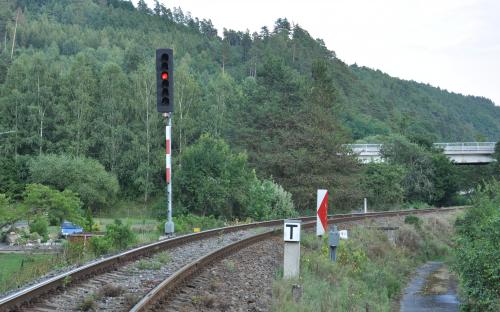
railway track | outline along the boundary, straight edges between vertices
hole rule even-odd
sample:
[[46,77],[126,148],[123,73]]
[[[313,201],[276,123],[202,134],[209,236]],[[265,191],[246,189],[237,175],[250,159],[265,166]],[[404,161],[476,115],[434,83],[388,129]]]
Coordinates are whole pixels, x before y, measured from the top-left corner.
[[[212,263],[245,247],[274,236],[280,231],[283,220],[275,220],[209,230],[199,233],[190,234],[142,246],[86,265],[56,276],[0,299],[0,311],[60,311],[93,309],[102,310],[128,310],[131,306],[133,311],[145,311],[162,301],[177,287],[194,276],[199,271]],[[427,213],[460,208],[461,207],[385,212],[377,212],[365,214],[346,214],[332,216],[328,221],[337,223],[372,218]],[[315,217],[301,217],[305,228],[314,227]],[[93,300],[100,296],[106,296],[106,300]],[[96,301],[100,302],[100,306],[95,306]]]
[[[129,312],[150,311],[192,311],[179,305],[195,298],[198,300],[205,301],[206,310],[211,311],[213,307],[213,302],[218,299],[214,296],[207,295],[199,296],[190,296],[194,293],[198,293],[193,289],[202,284],[210,283],[209,288],[216,288],[214,281],[222,278],[217,276],[217,272],[222,270],[215,270],[209,274],[205,272],[203,277],[194,285],[188,285],[193,291],[182,291],[182,285],[193,279],[206,268],[212,265],[216,262],[254,244],[261,243],[266,240],[275,239],[277,235],[283,232],[280,228],[252,236],[216,250],[185,266],[153,289],[133,307],[132,307]],[[339,224],[354,221],[384,217],[401,216],[412,214],[422,214],[455,210],[465,208],[465,207],[438,208],[415,210],[411,210],[388,212],[380,212],[364,214],[338,215],[330,217],[327,223],[332,223]],[[303,229],[313,228],[317,222],[313,222],[307,222],[302,224]],[[261,246],[246,252],[250,254],[256,254],[263,251]],[[256,302],[255,298],[250,299],[244,298],[249,303]],[[181,298],[176,298],[175,294],[181,292]],[[226,277],[224,277],[224,285],[228,282]],[[259,311],[257,307],[252,307],[252,310]],[[272,248],[272,243],[266,246]],[[235,293],[233,288],[229,292]],[[172,302],[172,298],[178,299]],[[236,261],[241,261],[241,257]],[[258,257],[262,257],[259,253]],[[263,263],[257,265],[265,265]],[[173,306],[169,306],[171,302]],[[219,308],[213,310],[219,310]]]

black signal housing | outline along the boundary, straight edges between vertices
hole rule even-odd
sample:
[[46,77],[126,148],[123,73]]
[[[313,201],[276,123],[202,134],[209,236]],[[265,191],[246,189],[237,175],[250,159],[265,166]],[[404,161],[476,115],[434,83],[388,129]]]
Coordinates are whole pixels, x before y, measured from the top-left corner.
[[156,49],[156,70],[157,92],[157,111],[161,113],[170,113],[174,111],[174,91],[173,58],[173,49]]

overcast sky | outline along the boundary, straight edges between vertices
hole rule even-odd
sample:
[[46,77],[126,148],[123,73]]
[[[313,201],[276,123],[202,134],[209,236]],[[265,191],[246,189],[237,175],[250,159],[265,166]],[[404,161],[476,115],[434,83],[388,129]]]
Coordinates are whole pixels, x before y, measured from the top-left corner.
[[[488,97],[500,106],[500,1],[494,0],[310,0],[306,1],[292,0],[159,0],[168,7],[181,7],[185,13],[189,11],[193,17],[211,19],[220,35],[223,27],[244,31],[249,28],[250,32],[258,31],[265,25],[272,29],[276,18],[283,17],[309,31],[313,37],[323,39],[329,49],[335,51],[338,57],[345,62],[382,70],[392,76],[427,83],[455,92]],[[147,0],[152,8],[154,0]]]

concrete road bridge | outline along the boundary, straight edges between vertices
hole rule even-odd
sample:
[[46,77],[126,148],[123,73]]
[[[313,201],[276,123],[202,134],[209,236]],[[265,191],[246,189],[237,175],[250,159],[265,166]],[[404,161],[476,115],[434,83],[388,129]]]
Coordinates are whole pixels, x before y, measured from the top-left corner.
[[[457,142],[455,143],[434,143],[434,147],[442,150],[445,155],[453,162],[457,164],[487,164],[496,160],[493,158],[496,142]],[[363,163],[380,162],[384,162],[381,153],[382,144],[346,144],[344,146],[350,149]]]

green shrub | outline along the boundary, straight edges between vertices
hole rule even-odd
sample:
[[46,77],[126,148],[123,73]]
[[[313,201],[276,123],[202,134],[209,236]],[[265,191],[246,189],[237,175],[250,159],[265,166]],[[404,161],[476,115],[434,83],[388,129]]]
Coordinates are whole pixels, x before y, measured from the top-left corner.
[[112,246],[118,249],[124,249],[135,242],[136,238],[129,225],[123,224],[121,220],[115,218],[114,223],[110,224],[106,227],[106,239],[110,239],[109,240]]
[[63,254],[64,260],[65,258],[68,263],[74,263],[78,264],[82,263],[87,259],[88,255],[86,254],[84,245],[81,243],[73,243],[66,241],[63,245]]
[[44,215],[48,215],[48,221],[53,225],[59,225],[64,220],[68,220],[78,224],[84,223],[83,222],[81,207],[81,202],[77,194],[69,190],[65,190],[61,192],[44,185],[38,184],[27,184],[24,196],[24,201],[23,205],[32,212],[33,215],[28,217]]
[[92,237],[89,242],[89,246],[92,252],[97,256],[99,256],[110,253],[111,249],[113,248],[112,243],[109,238],[105,237]]
[[252,181],[255,177],[255,172],[249,168],[246,154],[232,152],[228,144],[223,140],[204,133],[196,142],[185,149],[181,156],[182,165],[176,173],[176,188],[174,188],[175,196],[188,211],[201,215],[209,215],[231,217],[245,217],[248,204],[250,200],[248,190]]
[[500,182],[492,181],[476,192],[474,199],[473,207],[467,210],[466,214],[456,222],[456,244],[454,269],[458,274],[465,295],[463,309],[469,311],[500,311],[500,250],[499,246],[500,238]]
[[30,172],[32,181],[38,183],[51,186],[60,191],[66,190],[70,190],[78,194],[85,205],[94,209],[106,206],[113,202],[119,190],[119,186],[118,181],[115,175],[106,171],[103,165],[96,160],[84,157],[73,157],[65,155],[41,155],[33,159],[30,164]]
[[247,211],[248,216],[256,220],[266,220],[286,218],[292,218],[298,216],[293,203],[292,198],[290,193],[283,189],[283,187],[273,181],[269,180],[260,181],[255,179],[251,187],[250,192],[251,202]]
[[47,240],[48,236],[48,227],[49,225],[47,219],[43,217],[40,217],[36,219],[29,225],[30,231],[30,232],[34,233],[38,233],[44,240]]
[[414,226],[416,227],[414,228],[420,229],[422,224],[422,220],[418,217],[414,215],[409,215],[405,217],[404,221],[406,224],[410,224]]

